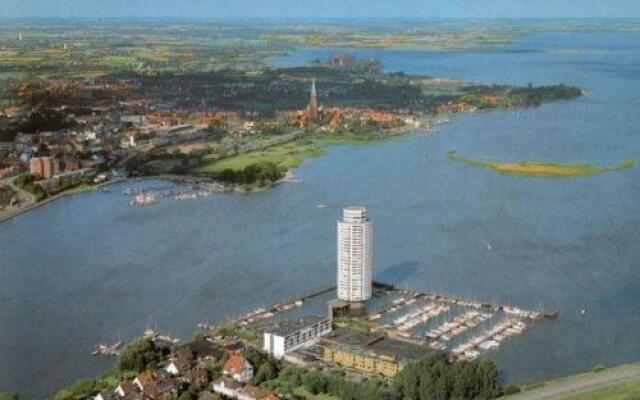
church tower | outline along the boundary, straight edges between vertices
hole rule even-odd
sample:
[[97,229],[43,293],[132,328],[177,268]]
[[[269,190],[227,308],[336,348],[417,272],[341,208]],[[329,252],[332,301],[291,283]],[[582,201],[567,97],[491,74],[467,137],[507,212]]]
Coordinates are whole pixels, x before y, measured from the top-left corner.
[[310,99],[309,108],[309,119],[313,121],[317,121],[319,116],[319,114],[317,96],[315,81],[315,77],[314,79],[313,77],[312,82]]

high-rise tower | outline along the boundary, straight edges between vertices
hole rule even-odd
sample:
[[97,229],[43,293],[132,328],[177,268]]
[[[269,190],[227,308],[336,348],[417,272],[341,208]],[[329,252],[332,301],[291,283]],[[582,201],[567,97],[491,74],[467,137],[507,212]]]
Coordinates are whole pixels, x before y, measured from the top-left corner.
[[337,282],[338,299],[351,302],[362,302],[367,300],[371,297],[372,289],[373,261],[373,223],[367,217],[367,213],[365,207],[346,207],[343,211],[343,219],[338,221]]
[[313,78],[312,81],[311,92],[309,106],[309,118],[314,121],[317,121],[319,115],[318,108],[317,94],[316,89],[315,78]]

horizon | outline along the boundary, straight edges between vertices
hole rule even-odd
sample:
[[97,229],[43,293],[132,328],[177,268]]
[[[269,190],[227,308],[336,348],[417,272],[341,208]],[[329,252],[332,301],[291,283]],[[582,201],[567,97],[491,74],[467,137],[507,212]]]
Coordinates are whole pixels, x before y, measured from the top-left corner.
[[399,4],[391,4],[382,0],[320,0],[304,3],[294,0],[255,1],[251,0],[128,0],[61,0],[54,3],[46,0],[5,0],[6,3],[0,11],[0,19],[45,18],[180,18],[250,18],[254,19],[279,18],[422,18],[640,18],[640,4],[633,0],[612,0],[604,4],[596,0],[540,0],[534,3],[524,0],[489,0],[481,3],[473,0],[407,0]]

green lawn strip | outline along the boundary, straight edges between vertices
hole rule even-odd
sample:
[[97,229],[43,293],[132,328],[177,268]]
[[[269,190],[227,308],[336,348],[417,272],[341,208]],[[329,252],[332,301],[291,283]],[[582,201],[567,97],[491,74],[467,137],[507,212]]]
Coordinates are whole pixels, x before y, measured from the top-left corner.
[[[571,383],[586,381],[601,374],[608,373],[613,373],[616,371],[622,371],[635,368],[640,369],[640,362],[635,363],[625,364],[608,368],[604,368],[601,366],[594,367],[592,371],[585,372],[548,381],[536,382],[522,385],[523,392],[535,391],[535,389],[552,387],[558,385],[573,384]],[[637,380],[632,380],[632,382],[637,382]],[[517,394],[514,398],[518,398]],[[638,383],[640,386],[640,381]],[[613,386],[618,384],[614,384]]]
[[271,162],[284,169],[288,169],[297,167],[307,158],[322,154],[322,149],[314,144],[305,144],[301,142],[296,142],[248,153],[230,157],[217,161],[211,158],[204,158],[210,162],[199,168],[196,172],[207,174],[215,174],[223,171],[229,169],[236,171],[240,171],[253,164],[264,162]]
[[598,400],[602,399],[613,400],[635,400],[640,399],[640,380],[632,380],[634,381],[625,382],[586,392],[574,395],[564,398],[564,400]]

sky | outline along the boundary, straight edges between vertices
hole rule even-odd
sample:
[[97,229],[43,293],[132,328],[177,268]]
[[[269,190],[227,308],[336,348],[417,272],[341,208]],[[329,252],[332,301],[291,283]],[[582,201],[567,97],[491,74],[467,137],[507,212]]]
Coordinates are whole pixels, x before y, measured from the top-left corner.
[[240,17],[282,17],[295,18],[318,17],[375,17],[470,18],[515,17],[519,18],[544,17],[578,18],[585,17],[640,17],[640,0],[0,0],[0,18],[49,17],[115,17],[119,18],[192,17],[217,18]]

